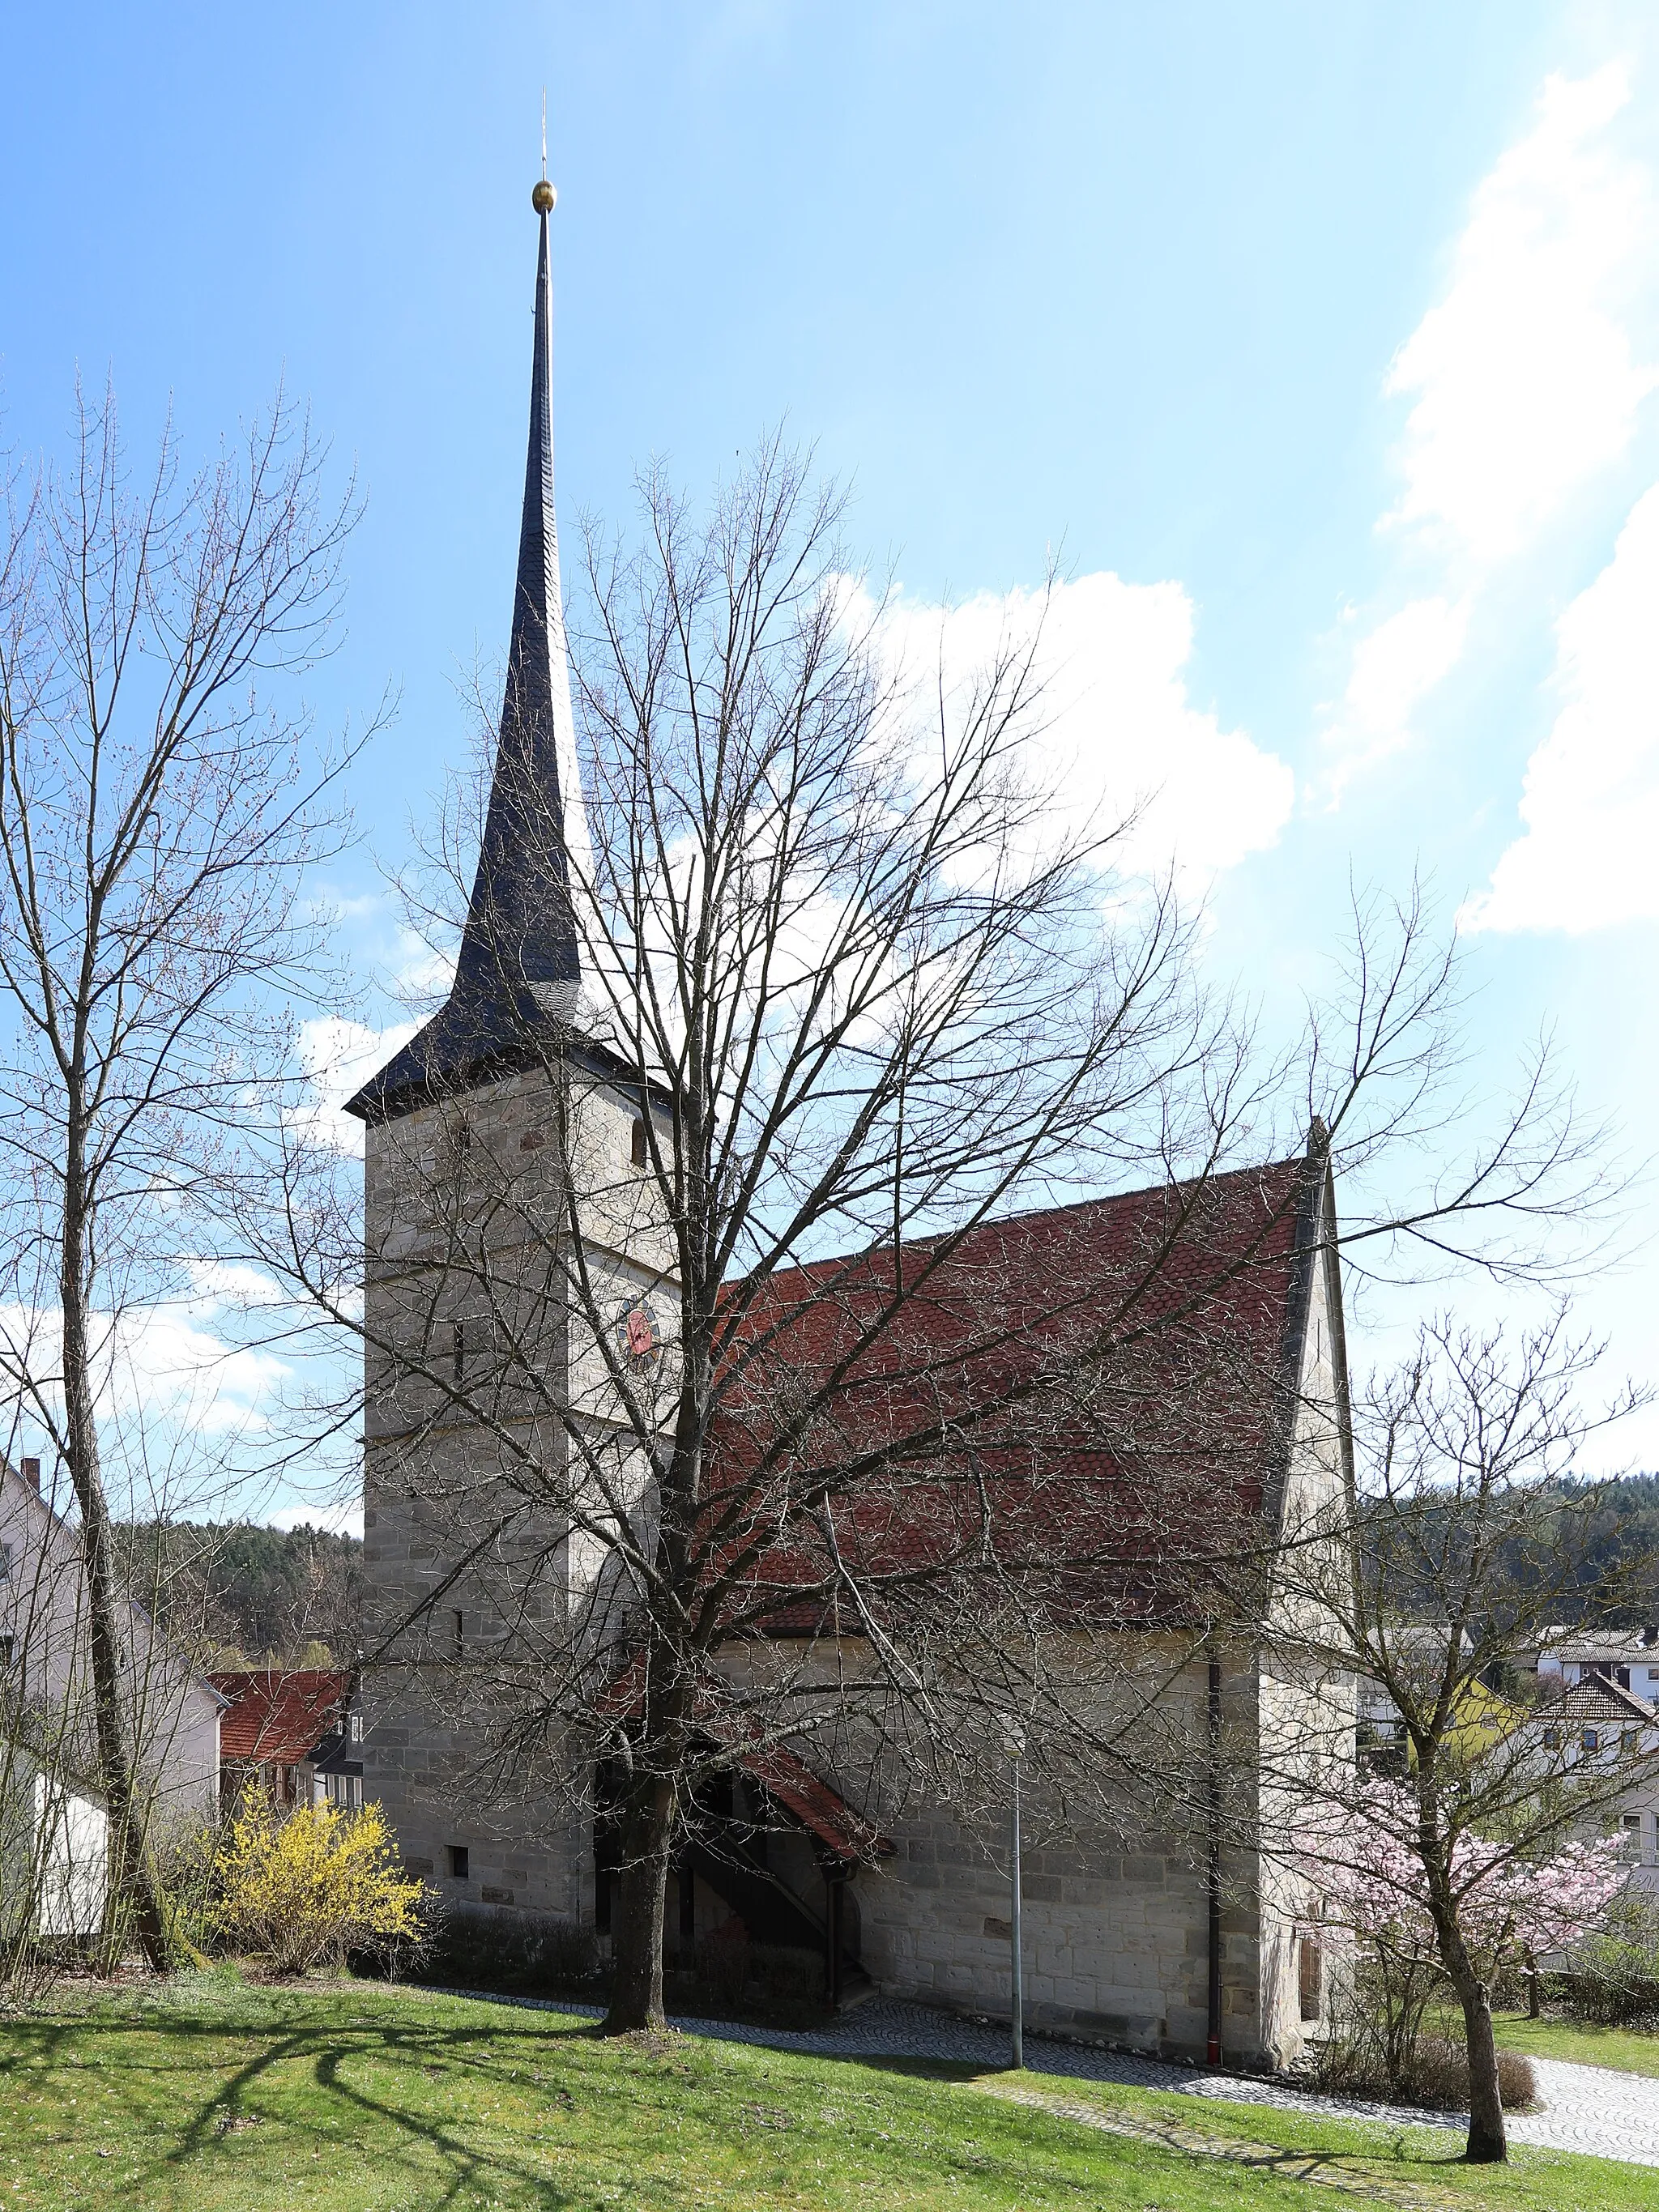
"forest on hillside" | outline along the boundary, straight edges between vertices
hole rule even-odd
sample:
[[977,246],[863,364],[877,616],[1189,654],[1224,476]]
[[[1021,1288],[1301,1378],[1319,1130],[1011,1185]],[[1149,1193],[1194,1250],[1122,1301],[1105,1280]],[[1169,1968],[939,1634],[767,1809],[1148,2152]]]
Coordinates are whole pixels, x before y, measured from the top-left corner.
[[349,1665],[361,1641],[362,1539],[304,1525],[288,1530],[251,1524],[152,1522],[120,1525],[117,1534],[128,1588],[172,1636],[211,1664]]
[[[362,1547],[361,1539],[304,1525],[288,1531],[245,1523],[143,1522],[124,1525],[119,1534],[128,1583],[134,1594],[179,1641],[226,1664],[349,1664],[362,1641]],[[1583,1494],[1568,1483],[1556,1491],[1564,1534],[1571,1524],[1578,1583],[1586,1590],[1611,1584],[1618,1565],[1624,1601],[1610,1610],[1585,1606],[1577,1613],[1581,1625],[1644,1626],[1659,1623],[1659,1475],[1643,1474],[1607,1486],[1583,1522],[1571,1508]],[[1528,1533],[1529,1548],[1547,1545],[1553,1512],[1547,1495],[1540,1498]]]

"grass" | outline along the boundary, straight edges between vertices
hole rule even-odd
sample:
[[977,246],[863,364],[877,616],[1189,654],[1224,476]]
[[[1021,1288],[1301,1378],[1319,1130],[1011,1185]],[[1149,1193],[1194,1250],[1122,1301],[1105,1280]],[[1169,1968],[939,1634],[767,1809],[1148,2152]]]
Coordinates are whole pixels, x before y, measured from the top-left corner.
[[[1462,2167],[1453,2136],[1427,2129],[1392,2135],[1261,2108],[1193,2109],[1194,2100],[1031,2077],[972,2079],[967,2069],[805,2059],[690,2037],[605,2043],[571,2017],[368,1984],[267,1990],[210,1973],[155,1990],[63,1997],[44,2010],[0,2025],[0,2205],[114,2212],[263,2212],[297,2205],[326,2212],[462,2212],[464,2208],[744,2208],[744,2212],[901,2207],[1140,2212],[1309,2212],[1309,2174],[1397,2204],[1468,2207],[1471,2212],[1632,2212],[1655,2201],[1653,2172],[1523,2151],[1508,2171]],[[1097,2116],[1102,2128],[992,2094],[1011,2086]]]
[[1625,2028],[1604,2027],[1553,2018],[1534,2020],[1519,2014],[1501,2016],[1495,2023],[1498,2039],[1504,2047],[1534,2056],[1659,2076],[1659,2036]]
[[[1461,2158],[1462,2134],[1427,2125],[1400,2128],[1365,2125],[1273,2107],[1224,2104],[1194,2100],[1093,2083],[1066,2083],[1066,2099],[1097,2107],[1110,2118],[1123,2113],[1173,2130],[1194,2147],[1200,2135],[1211,2135],[1219,2146],[1236,2137],[1249,2137],[1260,2153],[1273,2152],[1323,2181],[1342,2183],[1356,2191],[1396,2194],[1460,2212],[1492,2212],[1499,2206],[1520,2212],[1650,2212],[1656,2195],[1655,2170],[1516,2145],[1506,2168],[1469,2166]],[[1317,2199],[1310,2212],[1322,2212]]]

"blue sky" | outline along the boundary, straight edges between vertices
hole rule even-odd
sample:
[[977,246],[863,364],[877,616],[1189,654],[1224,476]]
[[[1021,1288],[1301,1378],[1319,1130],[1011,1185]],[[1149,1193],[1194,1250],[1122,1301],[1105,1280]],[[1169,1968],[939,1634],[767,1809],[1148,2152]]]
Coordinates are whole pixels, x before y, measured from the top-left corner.
[[[1212,898],[1209,960],[1278,1004],[1310,976],[1342,922],[1349,877],[1395,887],[1420,866],[1467,921],[1480,1080],[1501,1085],[1526,1036],[1549,1024],[1588,1100],[1619,1116],[1633,1153],[1652,1146],[1659,866],[1659,35],[1642,5],[1225,5],[722,4],[289,7],[278,15],[200,7],[24,9],[3,23],[14,100],[0,153],[0,385],[9,442],[31,452],[61,438],[74,375],[112,374],[136,444],[168,406],[197,450],[288,380],[368,495],[349,556],[349,635],[310,692],[325,723],[369,710],[390,678],[403,707],[357,790],[372,852],[388,862],[466,738],[456,681],[503,645],[522,461],[539,98],[547,85],[554,174],[560,507],[620,513],[635,465],[656,453],[697,486],[780,416],[856,487],[852,528],[920,607],[1029,589],[1062,549],[1067,692],[1049,750],[1063,790],[1109,798],[1158,789],[1145,836]],[[1586,1294],[1621,1366],[1659,1376],[1659,1247]],[[365,969],[396,951],[368,850],[346,880]],[[1659,1465],[1659,1423],[1627,1444]],[[1650,1194],[1633,1223],[1638,1243],[1659,1222]]]

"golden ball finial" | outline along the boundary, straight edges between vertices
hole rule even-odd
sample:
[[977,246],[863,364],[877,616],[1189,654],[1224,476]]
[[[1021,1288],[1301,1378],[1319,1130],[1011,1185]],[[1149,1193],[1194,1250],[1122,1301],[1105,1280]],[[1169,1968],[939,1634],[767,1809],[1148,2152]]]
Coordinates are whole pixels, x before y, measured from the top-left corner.
[[532,191],[532,206],[538,214],[544,215],[550,213],[556,204],[556,194],[554,186],[544,177],[535,184]]

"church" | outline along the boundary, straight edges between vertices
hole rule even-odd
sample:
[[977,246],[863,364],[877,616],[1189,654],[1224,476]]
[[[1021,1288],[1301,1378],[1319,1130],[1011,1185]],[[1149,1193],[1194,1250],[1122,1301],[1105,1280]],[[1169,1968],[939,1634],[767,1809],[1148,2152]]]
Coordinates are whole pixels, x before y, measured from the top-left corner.
[[[638,1388],[671,1365],[676,1281],[659,1174],[673,1102],[588,1014],[579,921],[584,831],[554,517],[550,186],[536,189],[539,227],[526,476],[495,774],[452,989],[442,1008],[349,1103],[366,1127],[364,1793],[385,1808],[406,1863],[465,1910],[556,1917],[605,1937],[617,1869],[605,1779],[627,1738],[632,1685],[627,1579],[572,1518],[499,1511],[499,1501],[580,1453],[609,1469],[602,1511],[642,1547],[653,1543],[651,1453],[634,1447],[616,1402],[620,1361]],[[1346,1457],[1346,1361],[1330,1164],[1318,1129],[1303,1157],[1211,1177],[1189,1224],[1171,1186],[1125,1193],[988,1223],[955,1250],[911,1332],[943,1329],[954,1283],[995,1279],[1005,1325],[996,1372],[1009,1404],[1030,1402],[1045,1296],[1059,1273],[1104,1287],[1129,1254],[1170,1242],[1166,1273],[1210,1285],[1188,1302],[1180,1375],[1154,1351],[1125,1396],[1160,1408],[1157,1477],[1188,1518],[1279,1531],[1335,1492]],[[1008,2009],[1010,1912],[1005,1830],[981,1798],[873,1802],[867,1769],[807,1729],[794,1742],[709,1717],[703,1826],[683,1835],[668,1877],[667,1945],[678,1954],[738,1925],[758,1944],[821,1955],[832,2002],[867,1989],[993,2015]],[[1023,1883],[1025,2017],[1032,2027],[1246,2067],[1288,2063],[1322,2007],[1316,1913],[1276,1842],[1285,1815],[1264,1782],[1245,1820],[1160,1821],[1110,1837],[1035,1826]],[[1166,1662],[1159,1696],[1171,1741],[1245,1745],[1295,1726],[1301,1690],[1274,1659],[1273,1576],[1219,1633],[1198,1633],[1190,1590],[1177,1592],[1150,1555],[1119,1575],[1133,1593],[1133,1635]],[[1001,1455],[1064,1463],[1089,1558],[1134,1549],[1123,1465],[1129,1455],[1049,1420],[1041,1445],[1002,1428]],[[791,1610],[785,1569],[759,1632],[713,1658],[734,1678],[798,1647],[849,1674],[866,1663],[874,1623]],[[486,1733],[471,1684],[535,1711],[549,1652],[582,1680],[612,1749],[599,1754],[580,1728]],[[892,1419],[904,1388],[891,1369],[848,1381],[846,1434]],[[767,1295],[802,1297],[789,1355],[802,1373],[835,1363],[800,1273]],[[929,1510],[919,1504],[869,1540],[907,1557],[926,1551]],[[1072,1577],[1060,1637],[1084,1638],[1094,1596]],[[759,1446],[738,1421],[724,1446],[733,1464]],[[833,1310],[845,1315],[861,1294],[854,1269]]]

